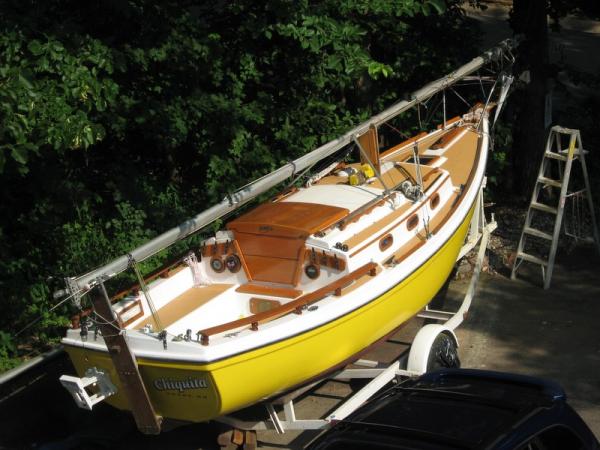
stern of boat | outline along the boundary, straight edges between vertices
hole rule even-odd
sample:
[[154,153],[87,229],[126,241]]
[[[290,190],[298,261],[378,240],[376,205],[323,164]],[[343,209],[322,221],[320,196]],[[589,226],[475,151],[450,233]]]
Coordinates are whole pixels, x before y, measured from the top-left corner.
[[[191,422],[200,422],[209,420],[219,415],[221,410],[221,399],[211,373],[191,364],[138,359],[137,364],[145,388],[156,413],[162,417]],[[91,410],[94,404],[104,401],[116,408],[123,410],[132,410],[131,405],[110,355],[106,352],[91,350],[79,347],[66,345],[65,348],[72,362],[78,377],[68,376],[61,377],[64,386],[70,391],[78,405]],[[114,391],[107,394],[102,385],[107,381],[114,386]],[[78,388],[66,386],[65,380]]]

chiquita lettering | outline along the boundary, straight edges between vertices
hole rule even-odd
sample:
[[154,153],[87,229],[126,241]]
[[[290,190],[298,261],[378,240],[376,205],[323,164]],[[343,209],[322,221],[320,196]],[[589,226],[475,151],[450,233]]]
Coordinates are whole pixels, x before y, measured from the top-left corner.
[[190,378],[184,379],[161,378],[154,380],[153,384],[156,389],[161,391],[166,390],[175,390],[181,392],[185,390],[198,389],[207,388],[207,382],[203,379],[188,377]]

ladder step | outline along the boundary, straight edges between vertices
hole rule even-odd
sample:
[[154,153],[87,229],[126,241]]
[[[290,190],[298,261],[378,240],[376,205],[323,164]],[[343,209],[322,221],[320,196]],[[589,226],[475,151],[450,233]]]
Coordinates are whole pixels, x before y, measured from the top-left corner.
[[543,155],[547,158],[549,158],[563,161],[567,161],[568,157],[555,152],[548,151]]
[[554,207],[544,204],[536,202],[531,202],[530,207],[538,210],[554,214],[558,214],[558,208]]
[[519,259],[520,259],[533,263],[540,265],[547,266],[548,264],[549,263],[545,260],[540,258],[533,255],[522,252],[518,252],[517,257]]
[[552,241],[553,239],[552,235],[535,228],[529,227],[525,227],[523,230],[524,233],[534,236]]
[[543,176],[539,176],[537,181],[540,183],[556,187],[562,187],[562,183],[561,180],[557,180],[549,178]]
[[[590,152],[589,151],[584,149],[575,149],[573,155],[573,159],[575,159],[579,157],[583,150],[583,154],[586,155]],[[560,154],[565,156],[565,158],[568,154],[569,150],[567,147],[566,149],[562,149],[560,152]]]

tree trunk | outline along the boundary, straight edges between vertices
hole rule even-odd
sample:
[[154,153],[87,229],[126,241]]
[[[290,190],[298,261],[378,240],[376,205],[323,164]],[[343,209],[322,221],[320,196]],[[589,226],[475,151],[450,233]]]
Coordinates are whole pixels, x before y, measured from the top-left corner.
[[513,148],[512,159],[514,172],[513,187],[516,194],[528,198],[532,191],[543,153],[547,134],[545,124],[545,101],[548,88],[547,80],[548,56],[548,33],[546,0],[514,0],[511,15],[511,26],[515,34],[520,34],[524,36],[524,40],[519,46],[517,59],[515,67],[519,73],[526,70],[530,71],[530,82],[516,97],[518,104],[513,131]]

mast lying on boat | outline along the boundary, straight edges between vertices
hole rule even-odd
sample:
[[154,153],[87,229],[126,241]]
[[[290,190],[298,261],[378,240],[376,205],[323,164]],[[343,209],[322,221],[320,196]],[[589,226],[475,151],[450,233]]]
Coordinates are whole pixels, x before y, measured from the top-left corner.
[[499,61],[516,46],[515,40],[507,39],[453,72],[435,81],[412,93],[409,100],[400,101],[367,121],[360,124],[342,136],[287,164],[238,190],[220,202],[192,218],[149,241],[129,253],[83,275],[66,279],[68,293],[75,298],[79,298],[97,284],[113,277],[129,268],[132,262],[140,262],[179,241],[202,229],[214,221],[235,210],[254,198],[306,168],[331,155],[345,146],[351,144],[355,138],[368,131],[371,126],[377,126],[390,120],[405,111],[425,101],[437,93],[442,91],[491,62]]

